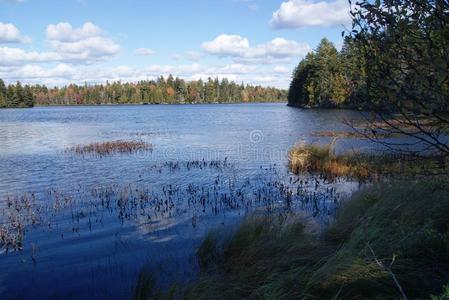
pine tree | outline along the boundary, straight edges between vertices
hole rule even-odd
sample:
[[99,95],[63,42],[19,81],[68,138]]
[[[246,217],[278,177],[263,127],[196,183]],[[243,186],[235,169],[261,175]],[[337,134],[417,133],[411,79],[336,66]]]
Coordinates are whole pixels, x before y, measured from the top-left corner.
[[34,98],[32,90],[30,86],[28,85],[26,85],[23,91],[23,95],[22,99],[23,101],[23,105],[26,107],[33,107],[34,103]]
[[1,78],[0,81],[0,108],[6,107],[7,103],[6,96],[7,98],[7,89],[3,80]]
[[18,102],[16,98],[15,87],[13,84],[9,84],[7,88],[6,106],[10,108],[15,107],[17,106]]

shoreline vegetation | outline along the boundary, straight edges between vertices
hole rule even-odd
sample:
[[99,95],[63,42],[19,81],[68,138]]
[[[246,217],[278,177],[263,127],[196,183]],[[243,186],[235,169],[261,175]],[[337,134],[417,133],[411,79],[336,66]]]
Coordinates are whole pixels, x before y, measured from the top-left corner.
[[287,102],[287,91],[282,89],[244,84],[238,84],[225,78],[220,80],[209,78],[205,80],[187,81],[171,75],[166,78],[162,76],[155,80],[140,81],[136,83],[120,82],[106,82],[105,84],[85,85],[70,84],[62,87],[48,87],[40,84],[23,86],[20,82],[6,86],[0,78],[0,108],[20,108],[38,106],[67,105],[101,105],[140,104],[144,105],[155,104],[188,104],[223,103],[248,103]]
[[447,213],[449,209],[449,182],[446,177],[409,182],[395,181],[367,187],[357,193],[343,205],[330,227],[321,235],[310,229],[314,225],[289,212],[269,215],[253,215],[247,218],[227,240],[220,241],[218,232],[211,232],[198,251],[198,259],[202,268],[202,274],[197,282],[187,288],[184,297],[188,299],[359,299],[374,298],[378,299],[421,298],[444,299],[448,298],[449,238],[448,233],[449,219]]
[[399,177],[404,178],[414,178],[418,176],[424,176],[445,174],[449,176],[449,160],[445,157],[434,155],[423,155],[419,156],[410,154],[385,152],[368,153],[355,150],[337,154],[333,143],[327,144],[311,144],[299,143],[290,149],[288,154],[290,171],[295,174],[317,174],[323,177],[328,181],[333,181],[338,178],[343,178],[363,182],[382,181],[389,178]]
[[[230,233],[222,232],[222,228],[211,230],[197,250],[197,260],[201,271],[198,279],[186,285],[173,284],[167,291],[160,290],[151,271],[142,271],[134,290],[134,299],[375,299],[424,299],[442,300],[449,298],[449,204],[449,189],[448,164],[441,166],[437,158],[431,156],[419,158],[392,154],[335,153],[333,145],[297,144],[289,152],[289,167],[294,174],[322,175],[329,182],[342,178],[366,183],[346,201],[342,203],[331,223],[322,230],[315,220],[286,208],[268,212],[262,209],[247,216],[239,226]],[[446,175],[429,176],[433,170],[445,170]]]

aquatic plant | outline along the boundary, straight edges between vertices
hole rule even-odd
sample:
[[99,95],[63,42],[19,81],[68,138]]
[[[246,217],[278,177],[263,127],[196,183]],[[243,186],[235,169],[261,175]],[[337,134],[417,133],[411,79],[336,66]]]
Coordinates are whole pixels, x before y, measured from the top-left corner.
[[97,142],[84,145],[79,145],[69,148],[68,151],[73,152],[80,155],[91,154],[102,156],[110,155],[118,153],[122,153],[127,154],[134,153],[138,151],[152,151],[153,147],[151,144],[141,141],[130,141],[116,140],[118,141]]
[[139,179],[144,179],[147,173],[202,171],[212,172],[209,181],[200,185],[193,180],[180,185],[168,183],[155,188],[148,182],[126,183],[122,185],[114,184],[104,186],[80,187],[73,191],[53,188],[42,194],[37,195],[28,193],[8,197],[5,201],[8,205],[0,208],[0,246],[7,250],[21,250],[23,246],[22,241],[28,227],[42,227],[49,231],[56,227],[69,232],[78,232],[84,228],[90,229],[103,223],[105,217],[112,216],[121,223],[128,221],[147,223],[153,220],[169,219],[188,214],[192,217],[192,226],[197,226],[201,215],[221,215],[231,211],[248,213],[260,208],[266,211],[288,210],[286,211],[303,210],[318,218],[326,218],[334,213],[342,196],[334,187],[329,187],[319,178],[302,178],[290,177],[283,179],[274,165],[263,168],[257,178],[237,178],[233,175],[235,166],[226,159],[219,160],[170,161],[150,166],[139,174]]

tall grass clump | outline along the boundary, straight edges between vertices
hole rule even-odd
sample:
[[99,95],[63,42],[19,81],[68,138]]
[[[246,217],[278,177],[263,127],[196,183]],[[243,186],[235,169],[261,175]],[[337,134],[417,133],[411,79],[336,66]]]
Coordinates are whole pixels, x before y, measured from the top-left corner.
[[[309,230],[305,222],[289,216],[275,215],[253,216],[244,221],[232,237],[223,244],[217,268],[206,269],[198,282],[189,289],[186,297],[192,299],[367,299],[430,298],[433,294],[435,299],[446,299],[449,278],[449,181],[446,177],[429,180],[398,182],[374,185],[359,192],[346,202],[339,212],[334,223],[322,234],[315,234]],[[209,244],[208,249],[218,249]]]
[[[270,215],[254,215],[246,218],[229,240],[224,243],[220,259],[219,268],[212,272],[205,272],[200,279],[187,293],[186,299],[257,299],[263,296],[270,299],[289,298],[295,298],[301,294],[301,287],[305,286],[304,276],[297,276],[307,272],[324,257],[332,253],[332,248],[326,245],[308,233],[306,224],[293,214],[274,214]],[[206,254],[201,250],[199,260]],[[210,243],[210,240],[206,239],[205,243]]]
[[94,155],[103,156],[115,154],[119,153],[124,154],[128,154],[135,153],[138,151],[152,151],[153,148],[151,144],[141,141],[130,141],[116,140],[118,141],[97,142],[84,145],[79,145],[69,148],[68,151],[81,155],[91,154]]
[[178,299],[177,295],[178,291],[176,284],[171,285],[167,292],[162,291],[158,286],[155,274],[150,270],[144,268],[139,272],[136,284],[134,288],[133,295],[133,300],[171,300]]
[[295,174],[307,173],[312,174],[319,174],[325,177],[329,180],[333,180],[339,177],[362,181],[379,179],[398,175],[402,176],[413,177],[421,175],[449,174],[449,163],[447,159],[432,155],[422,156],[416,156],[407,154],[395,153],[368,153],[356,151],[355,150],[337,154],[334,146],[334,142],[327,144],[311,144],[299,143],[289,150],[289,169]]
[[341,244],[341,248],[312,274],[308,283],[311,292],[322,297],[332,296],[337,289],[341,291],[340,295],[346,297],[358,296],[363,297],[381,297],[400,296],[401,289],[411,298],[429,297],[429,294],[438,293],[444,284],[449,281],[449,181],[445,178],[436,178],[418,182],[396,182],[373,187],[361,192],[344,205],[333,224],[326,233],[326,241]]

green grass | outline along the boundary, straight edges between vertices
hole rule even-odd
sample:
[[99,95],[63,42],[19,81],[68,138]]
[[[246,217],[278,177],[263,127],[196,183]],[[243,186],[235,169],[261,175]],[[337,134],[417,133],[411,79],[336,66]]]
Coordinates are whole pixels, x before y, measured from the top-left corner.
[[171,285],[168,291],[163,292],[157,285],[155,274],[149,270],[144,268],[140,272],[137,281],[136,285],[134,288],[133,299],[138,300],[170,300],[177,299],[178,289],[176,284]]
[[[399,299],[401,287],[408,298],[430,298],[433,294],[435,299],[447,299],[449,289],[444,287],[449,281],[449,180],[445,178],[434,179],[415,182],[394,182],[374,186],[359,192],[342,207],[335,221],[323,235],[313,234],[307,223],[292,215],[256,215],[245,220],[231,238],[220,247],[216,244],[217,238],[206,239],[207,245],[198,252],[203,264],[203,275],[186,293],[185,298],[192,299],[362,299],[370,298],[385,299]],[[215,253],[210,257],[207,249],[212,249]],[[215,267],[207,268],[212,263]]]

